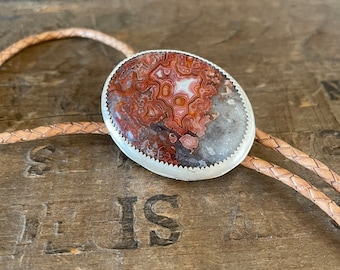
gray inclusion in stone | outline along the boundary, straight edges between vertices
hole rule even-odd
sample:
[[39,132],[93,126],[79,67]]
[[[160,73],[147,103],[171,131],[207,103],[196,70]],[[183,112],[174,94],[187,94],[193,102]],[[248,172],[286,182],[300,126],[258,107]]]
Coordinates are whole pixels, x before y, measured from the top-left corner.
[[211,109],[212,114],[217,113],[218,115],[217,119],[208,123],[206,132],[204,136],[200,138],[198,148],[195,150],[197,157],[201,157],[201,163],[205,163],[208,165],[225,160],[232,155],[241,144],[247,129],[247,114],[242,100],[236,89],[229,83],[228,89],[225,83],[221,92],[219,90],[219,94],[212,97],[213,105]]

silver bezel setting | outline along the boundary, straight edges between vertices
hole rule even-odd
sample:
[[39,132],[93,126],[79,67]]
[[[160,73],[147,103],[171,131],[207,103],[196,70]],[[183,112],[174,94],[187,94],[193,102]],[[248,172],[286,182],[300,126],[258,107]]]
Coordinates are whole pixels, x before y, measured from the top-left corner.
[[[162,176],[178,180],[190,181],[203,180],[215,178],[225,174],[241,163],[247,155],[251,148],[255,137],[255,120],[251,104],[247,96],[242,88],[232,76],[215,64],[205,59],[193,54],[177,50],[148,50],[136,54],[121,61],[112,71],[105,82],[102,93],[101,104],[103,119],[111,137],[124,154],[134,161],[150,171]],[[246,128],[242,141],[232,154],[221,161],[206,167],[187,167],[168,164],[148,156],[137,149],[121,134],[110,115],[107,100],[107,90],[111,79],[118,69],[128,61],[139,56],[150,53],[163,53],[172,52],[182,54],[196,58],[210,65],[215,68],[229,80],[232,82],[240,96],[245,110],[247,119]]]

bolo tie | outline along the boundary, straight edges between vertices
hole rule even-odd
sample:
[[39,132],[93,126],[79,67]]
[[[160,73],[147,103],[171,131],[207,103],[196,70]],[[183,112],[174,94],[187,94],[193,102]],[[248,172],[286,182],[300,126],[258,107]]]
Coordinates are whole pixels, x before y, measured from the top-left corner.
[[0,66],[16,54],[27,47],[47,41],[75,37],[87,38],[101,42],[117,50],[126,56],[110,73],[103,87],[101,101],[101,109],[104,122],[73,122],[57,123],[34,128],[0,133],[0,144],[8,144],[43,139],[59,135],[82,134],[97,134],[110,135],[115,143],[126,156],[149,171],[170,179],[188,181],[207,180],[224,175],[239,165],[243,166],[280,181],[293,189],[311,201],[321,209],[340,226],[340,207],[322,192],[299,176],[282,167],[257,157],[249,155],[250,148],[256,143],[276,151],[283,156],[315,173],[340,194],[340,176],[323,163],[283,141],[256,128],[254,115],[251,104],[245,92],[235,79],[220,67],[208,60],[194,54],[177,50],[152,50],[135,53],[129,45],[115,38],[95,30],[79,28],[68,28],[39,34],[27,37],[11,45],[0,53]]

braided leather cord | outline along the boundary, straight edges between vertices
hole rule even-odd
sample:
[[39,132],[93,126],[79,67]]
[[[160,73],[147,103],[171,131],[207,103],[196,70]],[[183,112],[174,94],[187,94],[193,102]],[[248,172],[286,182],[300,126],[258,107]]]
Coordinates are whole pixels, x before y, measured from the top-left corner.
[[273,178],[278,180],[295,190],[311,201],[324,211],[328,215],[340,226],[340,208],[335,202],[330,199],[323,193],[313,186],[298,176],[279,166],[256,157],[251,156],[247,156],[245,160],[241,164],[246,167]]
[[[7,48],[0,53],[0,66],[2,66],[5,62],[25,48],[47,41],[75,37],[87,38],[101,42],[121,52],[127,57],[131,56],[135,53],[131,47],[125,43],[111,36],[105,34],[101,32],[90,29],[80,28],[70,28],[66,29],[62,29],[53,31],[44,32],[40,34],[30,36],[20,40]],[[65,122],[67,123],[62,123],[39,127],[32,129],[16,130],[18,131],[0,133],[0,144],[5,144],[29,141],[51,137],[59,135],[72,134],[84,134],[88,133],[95,134],[107,134],[108,132],[104,124],[105,123],[87,122]]]
[[[323,193],[298,176],[281,167],[261,159],[255,157],[247,156],[241,164],[246,167],[278,180],[294,189],[317,205],[340,226],[340,207],[337,205]],[[25,48],[40,43],[51,40],[73,37],[81,37],[96,40],[114,48],[121,52],[128,57],[133,55],[134,51],[128,45],[123,42],[105,34],[91,29],[75,28],[68,28],[59,30],[46,32],[28,37],[21,40],[10,46],[0,53],[0,66],[13,56]],[[0,133],[0,144],[6,144],[29,141],[47,138],[59,135],[74,134],[108,134],[105,124],[100,122],[68,122],[45,126],[41,126],[33,129],[27,129],[10,132]],[[285,142],[257,129],[255,140],[265,146],[273,149],[288,158],[312,171],[321,177],[335,189],[340,193],[339,177],[336,173],[329,169],[326,165],[291,146]]]
[[32,129],[16,130],[18,131],[0,133],[0,144],[9,144],[13,143],[30,141],[34,140],[43,139],[50,137],[61,135],[74,134],[108,134],[105,124],[101,122],[66,122],[46,126],[42,126]]
[[79,28],[70,28],[66,29],[62,29],[53,31],[44,32],[40,34],[30,36],[19,41],[13,44],[4,50],[0,54],[0,66],[4,63],[9,59],[22,50],[30,46],[38,44],[46,41],[55,40],[73,37],[77,37],[86,38],[98,41],[116,49],[121,52],[128,57],[133,55],[134,53],[133,49],[125,43],[115,38],[98,31],[93,30],[89,29]]
[[[86,38],[98,41],[116,49],[128,57],[133,55],[135,53],[131,47],[125,43],[115,38],[95,30],[80,28],[70,28],[66,29],[62,29],[53,31],[44,32],[40,34],[30,36],[20,40],[7,48],[0,53],[0,67],[8,60],[16,54],[27,47],[51,40],[55,40],[73,37],[77,37]],[[51,137],[59,135],[72,134],[84,134],[88,133],[95,134],[107,134],[108,132],[104,124],[105,123],[87,122],[68,122],[64,123],[60,123],[46,126],[43,126],[32,129],[16,130],[18,131],[0,133],[0,144],[5,144],[29,141]]]
[[266,133],[256,128],[256,135],[255,140],[261,144],[276,151],[289,159],[313,172],[320,177],[337,191],[340,193],[340,177],[337,173],[333,171],[327,166],[318,160],[295,148],[284,141]]

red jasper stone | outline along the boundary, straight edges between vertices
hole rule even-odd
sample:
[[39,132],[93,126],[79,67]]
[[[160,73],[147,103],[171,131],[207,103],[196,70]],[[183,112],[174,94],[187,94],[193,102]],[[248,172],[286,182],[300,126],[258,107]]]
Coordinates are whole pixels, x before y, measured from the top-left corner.
[[[150,158],[163,163],[181,167],[202,168],[210,166],[228,159],[237,149],[241,145],[248,126],[247,111],[244,105],[243,97],[230,79],[218,67],[203,59],[187,53],[176,51],[148,51],[134,56],[124,61],[114,69],[107,81],[103,91],[103,105],[108,114],[103,114],[106,123],[111,122],[114,128],[111,134],[123,151],[125,147],[132,147]],[[128,145],[122,143],[117,134],[123,138]],[[135,156],[130,148],[127,152]]]

